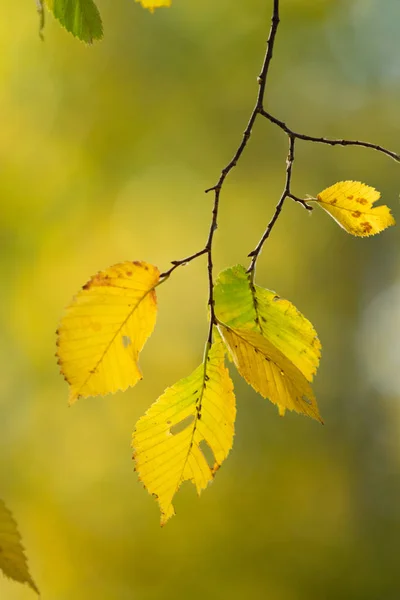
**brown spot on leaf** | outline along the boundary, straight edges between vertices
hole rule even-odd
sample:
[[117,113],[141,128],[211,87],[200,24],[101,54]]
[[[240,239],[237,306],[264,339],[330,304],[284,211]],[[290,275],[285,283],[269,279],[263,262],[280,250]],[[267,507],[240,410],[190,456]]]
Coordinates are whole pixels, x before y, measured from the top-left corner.
[[132,264],[138,267],[142,267],[142,263],[139,261],[133,261],[133,263]]
[[360,197],[358,197],[357,199],[356,197],[356,202],[360,203],[360,204],[364,205],[368,204],[368,200],[364,198]]
[[337,198],[333,198],[335,199],[332,199],[331,204],[334,205],[337,203]]
[[221,465],[216,462],[215,463],[212,470],[212,476],[214,477],[216,473],[219,469]]
[[132,277],[132,271],[126,271],[126,275],[130,277],[131,275]]
[[354,218],[359,218],[361,216],[361,212],[359,211],[355,211],[351,213]]
[[369,233],[372,231],[372,226],[371,224],[367,222],[364,222],[360,224],[363,230],[363,232],[368,234]]
[[94,286],[100,287],[103,286],[111,286],[112,284],[110,280],[109,276],[99,273],[96,275],[88,282],[83,286],[82,285],[82,289],[87,290]]
[[351,200],[355,197],[352,195],[351,195],[347,196],[348,201],[349,200]]

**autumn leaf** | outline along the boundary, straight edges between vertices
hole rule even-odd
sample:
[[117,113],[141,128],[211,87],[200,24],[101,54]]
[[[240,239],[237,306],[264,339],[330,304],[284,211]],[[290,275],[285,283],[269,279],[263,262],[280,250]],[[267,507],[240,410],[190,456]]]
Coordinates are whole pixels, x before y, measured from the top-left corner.
[[45,0],[47,6],[65,29],[81,40],[89,44],[93,43],[94,40],[100,40],[103,36],[103,27],[101,17],[96,5],[92,0]]
[[159,272],[157,268],[144,262],[135,261],[117,264],[94,276],[83,287],[67,308],[57,333],[58,359],[62,373],[70,386],[70,404],[80,397],[103,395],[125,389],[136,384],[142,377],[138,364],[138,356],[144,345],[154,328],[157,311],[155,288],[159,280]]
[[373,204],[380,198],[380,192],[364,183],[352,181],[342,181],[322,191],[315,199],[320,206],[333,217],[340,226],[352,235],[364,237],[377,234],[390,226],[396,223],[388,207],[384,205],[373,208]]
[[[134,457],[139,477],[147,489],[158,501],[161,511],[161,525],[165,524],[168,519],[175,514],[172,502],[174,496],[183,482],[189,479],[195,486],[199,494],[212,479],[232,447],[236,412],[232,381],[224,364],[224,346],[217,332],[212,347],[207,344],[203,363],[188,377],[179,381],[173,386],[167,389],[138,422],[133,437]],[[208,463],[204,451],[204,444],[207,451],[213,454],[212,464]]]
[[143,7],[148,9],[152,12],[153,12],[155,8],[163,7],[167,7],[171,6],[171,0],[136,0],[136,2],[139,2]]
[[318,367],[321,353],[321,345],[314,327],[296,308],[291,302],[280,297],[274,292],[251,283],[250,277],[243,266],[238,265],[228,268],[219,274],[214,291],[216,313],[219,320],[231,327],[238,328],[249,328],[262,334],[291,360],[310,382]]
[[28,584],[38,595],[39,592],[29,572],[27,561],[22,544],[20,535],[15,522],[11,513],[0,498],[0,568],[6,576],[18,582]]
[[284,414],[286,409],[307,415],[322,422],[315,399],[310,385],[298,368],[281,352],[262,335],[254,331],[243,329],[234,329],[221,324],[217,327],[233,358],[235,365],[242,376],[257,392],[278,406],[280,414]]
[[288,409],[310,416],[321,421],[316,402],[310,385],[319,363],[321,347],[318,337],[312,325],[290,302],[279,297],[273,292],[253,284],[244,267],[239,265],[223,271],[217,279],[214,291],[216,316],[220,323],[219,330],[240,373],[254,389],[277,405],[281,415]]

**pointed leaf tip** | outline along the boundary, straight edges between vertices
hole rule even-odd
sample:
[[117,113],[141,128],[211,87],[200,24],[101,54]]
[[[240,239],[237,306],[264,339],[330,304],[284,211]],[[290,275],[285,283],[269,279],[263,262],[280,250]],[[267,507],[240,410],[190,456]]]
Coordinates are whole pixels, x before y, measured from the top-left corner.
[[30,574],[27,561],[22,543],[20,534],[18,530],[17,525],[11,513],[0,498],[0,568],[6,576],[20,583],[26,583],[39,595],[39,591]]
[[363,237],[374,235],[395,224],[395,221],[389,209],[386,205],[375,207],[372,206],[380,197],[380,193],[374,188],[360,182],[352,181],[342,181],[327,188],[317,195],[316,201],[341,227],[354,236]]
[[58,329],[57,340],[57,355],[62,374],[70,386],[70,405],[80,397],[104,395],[133,386],[143,377],[138,365],[139,354],[154,328],[157,314],[157,304],[155,288],[159,280],[159,270],[148,263],[136,261],[117,264],[95,275],[86,283],[67,308]]

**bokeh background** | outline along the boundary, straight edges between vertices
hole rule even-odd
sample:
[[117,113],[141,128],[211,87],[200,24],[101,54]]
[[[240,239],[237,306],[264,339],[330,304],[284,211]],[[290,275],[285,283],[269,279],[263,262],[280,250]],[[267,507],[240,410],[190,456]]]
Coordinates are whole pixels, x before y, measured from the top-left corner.
[[[400,233],[395,227],[372,239],[351,238],[320,210],[308,215],[299,205],[287,204],[258,264],[257,282],[290,299],[315,325],[323,345],[323,360],[314,386],[325,426],[291,413],[280,419],[274,406],[254,393],[234,372],[238,409],[234,448],[212,486],[197,499],[193,486],[185,483],[175,500],[177,515],[161,530],[157,505],[137,480],[131,458],[130,439],[136,421],[167,386],[191,372],[201,360],[207,329],[207,278],[204,258],[180,270],[160,289],[158,324],[142,355],[143,382],[124,394],[82,401],[68,409],[67,388],[55,361],[55,331],[64,306],[93,273],[118,261],[142,259],[166,269],[171,261],[202,248],[208,231],[212,198],[204,194],[235,150],[254,102],[272,5],[268,0],[173,1],[173,7],[150,14],[131,0],[117,3],[99,0],[105,28],[105,40],[88,48],[74,39],[48,15],[44,43],[40,42],[34,1],[3,3],[0,24],[0,174],[1,314],[0,365],[0,494],[17,518],[34,576],[45,600],[269,599],[274,600],[396,600],[400,594],[399,546],[400,534]],[[268,85],[267,108],[295,128],[310,134],[366,139],[399,151],[400,123],[400,3],[396,0],[282,0],[282,18]],[[259,239],[283,187],[287,140],[280,130],[260,120],[244,157],[224,187],[215,253],[216,270],[241,262]],[[293,190],[297,195],[314,194],[337,181],[354,178],[375,186],[400,222],[399,164],[372,151],[298,143]],[[0,577],[0,600],[27,600],[34,596],[30,589]]]

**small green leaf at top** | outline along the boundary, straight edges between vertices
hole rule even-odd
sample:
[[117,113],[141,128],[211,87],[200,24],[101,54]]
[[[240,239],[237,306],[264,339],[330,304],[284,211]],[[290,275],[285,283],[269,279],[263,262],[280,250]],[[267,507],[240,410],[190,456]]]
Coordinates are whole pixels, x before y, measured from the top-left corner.
[[48,8],[54,15],[65,29],[82,41],[91,45],[93,41],[102,39],[103,35],[103,27],[101,17],[97,7],[93,0],[45,0]]

